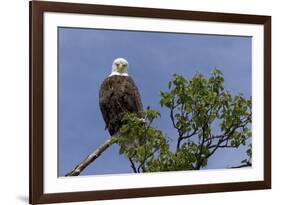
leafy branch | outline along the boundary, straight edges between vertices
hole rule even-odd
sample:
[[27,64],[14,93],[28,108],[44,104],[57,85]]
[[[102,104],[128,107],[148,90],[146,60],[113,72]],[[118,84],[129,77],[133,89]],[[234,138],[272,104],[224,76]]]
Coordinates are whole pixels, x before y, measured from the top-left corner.
[[[160,91],[160,106],[168,110],[171,124],[177,131],[177,135],[169,137],[165,135],[162,131],[152,126],[155,120],[160,117],[160,112],[150,109],[148,109],[142,113],[143,119],[139,119],[140,114],[128,113],[124,115],[122,120],[123,124],[118,133],[118,135],[108,140],[94,152],[88,156],[71,172],[66,176],[74,176],[78,175],[103,152],[114,143],[119,144],[119,154],[123,155],[127,158],[134,173],[167,171],[190,170],[197,170],[207,166],[209,158],[213,156],[219,149],[237,149],[242,146],[247,146],[246,154],[247,158],[241,161],[240,165],[233,166],[229,168],[239,168],[252,166],[252,147],[251,140],[252,134],[251,130],[252,116],[252,102],[251,97],[248,99],[241,94],[237,95],[233,95],[228,91],[224,89],[224,77],[220,70],[215,69],[209,78],[204,78],[204,76],[198,73],[190,80],[185,79],[182,75],[173,74],[173,78],[168,84],[168,88],[166,92]],[[172,151],[170,147],[170,142],[174,140],[176,143],[176,150]]]
[[[211,74],[209,79],[204,78],[202,74],[196,74],[190,81],[179,75],[174,74],[173,78],[168,84],[168,92],[161,92],[161,98],[160,102],[161,106],[169,109],[171,121],[174,128],[178,130],[177,143],[177,150],[181,150],[183,146],[187,146],[187,150],[191,150],[196,158],[194,168],[199,169],[207,165],[208,158],[212,156],[218,149],[227,148],[237,148],[250,142],[251,134],[250,127],[252,119],[251,98],[245,99],[241,93],[237,96],[232,96],[229,91],[225,90],[223,85],[224,81],[223,75],[221,71],[215,69]],[[251,159],[249,157],[248,162],[250,163]]]

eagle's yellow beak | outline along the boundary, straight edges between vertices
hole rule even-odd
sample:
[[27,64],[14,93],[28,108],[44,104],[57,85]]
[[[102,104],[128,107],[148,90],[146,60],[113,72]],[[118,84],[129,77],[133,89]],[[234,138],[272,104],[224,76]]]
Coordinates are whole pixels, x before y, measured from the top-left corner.
[[117,65],[117,71],[121,73],[124,71],[124,65],[121,63]]

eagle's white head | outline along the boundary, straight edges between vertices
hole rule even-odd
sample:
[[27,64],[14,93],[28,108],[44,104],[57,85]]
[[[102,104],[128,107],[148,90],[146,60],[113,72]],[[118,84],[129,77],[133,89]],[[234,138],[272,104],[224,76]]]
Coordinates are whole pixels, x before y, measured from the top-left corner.
[[128,76],[128,67],[129,65],[127,60],[123,58],[116,58],[113,62],[112,67],[112,71],[110,75],[109,76],[117,75],[124,76]]

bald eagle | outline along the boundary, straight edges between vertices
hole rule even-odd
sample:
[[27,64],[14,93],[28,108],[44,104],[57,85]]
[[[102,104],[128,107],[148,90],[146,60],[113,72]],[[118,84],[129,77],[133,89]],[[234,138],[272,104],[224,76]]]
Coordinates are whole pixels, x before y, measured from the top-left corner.
[[128,61],[122,58],[118,58],[113,61],[111,74],[102,82],[99,93],[99,103],[101,112],[107,128],[111,136],[117,133],[122,125],[122,118],[127,112],[134,113],[140,113],[143,109],[140,95],[137,87],[133,79],[128,74]]

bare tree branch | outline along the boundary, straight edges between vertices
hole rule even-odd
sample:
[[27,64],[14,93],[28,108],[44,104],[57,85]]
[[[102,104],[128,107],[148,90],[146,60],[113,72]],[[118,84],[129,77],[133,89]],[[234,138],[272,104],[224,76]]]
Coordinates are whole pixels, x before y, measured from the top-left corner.
[[245,162],[247,163],[237,166],[229,167],[232,168],[239,168],[248,167],[252,166],[252,163],[250,162]]
[[107,149],[112,145],[117,142],[117,138],[116,137],[112,137],[107,140],[101,145],[92,153],[89,155],[83,160],[70,172],[65,175],[66,176],[76,176],[80,175],[81,172],[89,165],[95,160]]
[[129,160],[131,164],[131,168],[133,169],[134,173],[137,173],[137,170],[135,165],[132,159],[133,158],[129,158]]
[[195,128],[191,134],[187,135],[181,137],[182,140],[185,139],[191,138],[193,136],[197,133],[198,129],[199,128]]

